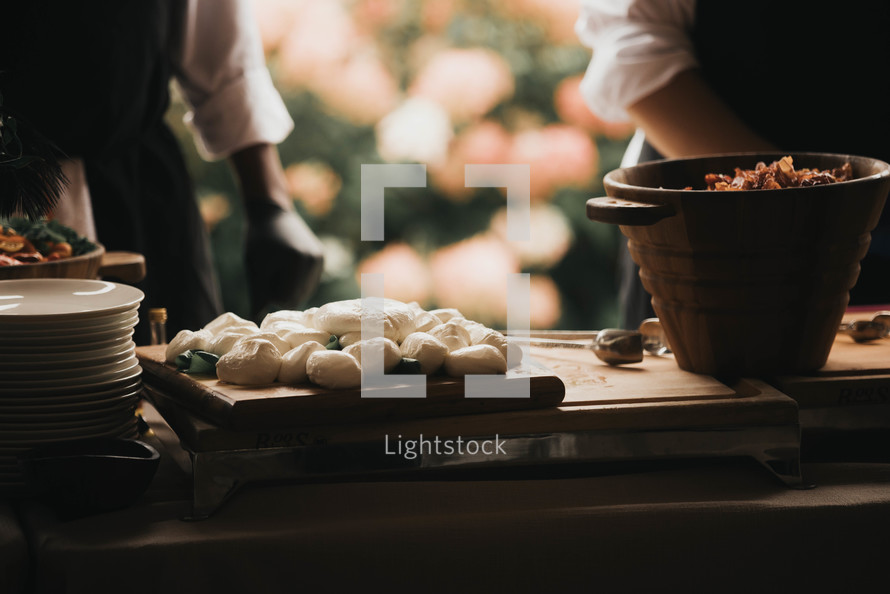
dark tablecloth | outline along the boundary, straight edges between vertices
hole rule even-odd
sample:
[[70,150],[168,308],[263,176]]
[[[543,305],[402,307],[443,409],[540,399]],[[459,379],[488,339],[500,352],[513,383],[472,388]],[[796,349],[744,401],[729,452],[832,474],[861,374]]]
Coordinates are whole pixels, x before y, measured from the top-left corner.
[[0,501],[0,593],[17,594],[24,591],[27,578],[28,567],[28,552],[27,543],[16,514],[14,507],[8,502]]
[[164,461],[145,499],[129,509],[63,522],[37,503],[22,504],[22,520],[32,545],[36,592],[102,593],[107,592],[292,592],[399,591],[424,592],[626,592],[655,591],[750,592],[850,592],[885,591],[890,550],[890,463],[808,463],[803,476],[816,487],[809,490],[787,489],[752,461],[736,459],[668,463],[604,471],[591,467],[445,480],[320,483],[246,487],[207,521],[181,521],[189,511],[189,477],[173,460],[182,455],[174,436],[158,426]]

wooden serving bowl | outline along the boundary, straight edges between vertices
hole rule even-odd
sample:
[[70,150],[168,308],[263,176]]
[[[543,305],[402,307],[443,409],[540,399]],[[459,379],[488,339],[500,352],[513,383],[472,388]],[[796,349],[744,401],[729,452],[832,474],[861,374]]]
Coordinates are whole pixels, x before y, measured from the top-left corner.
[[101,244],[96,244],[95,249],[84,254],[67,258],[52,261],[0,267],[0,280],[42,278],[75,278],[92,279],[97,278],[99,270],[105,250]]
[[145,277],[146,270],[145,259],[141,254],[131,252],[115,251],[107,252],[101,244],[95,243],[96,248],[87,253],[59,260],[11,266],[0,266],[0,280],[42,278],[71,278],[94,279],[101,277],[109,277],[128,283],[138,282]]
[[752,169],[759,160],[769,164],[787,154],[744,153],[695,158],[663,160],[615,170],[604,176],[607,198],[593,198],[586,204],[589,219],[620,225],[642,280],[681,369],[710,375],[758,377],[812,371],[824,365],[859,273],[859,267],[890,190],[890,164],[859,156],[813,153],[790,153],[796,168],[832,169],[850,161],[854,175],[853,181],[799,188],[721,192],[680,189],[685,187],[704,188],[705,173],[733,173],[735,168]]

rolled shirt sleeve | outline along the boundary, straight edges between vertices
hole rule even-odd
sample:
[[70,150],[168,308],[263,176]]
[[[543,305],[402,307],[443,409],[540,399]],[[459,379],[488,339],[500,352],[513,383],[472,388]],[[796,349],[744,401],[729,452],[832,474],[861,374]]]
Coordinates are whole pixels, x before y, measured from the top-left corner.
[[625,121],[629,119],[626,108],[663,87],[677,74],[698,66],[689,36],[694,18],[695,0],[583,0],[576,29],[581,42],[593,49],[593,55],[581,85],[581,91],[588,106],[595,114],[607,121]]
[[250,0],[187,0],[184,10],[180,44],[173,52],[174,69],[177,82],[190,108],[184,120],[194,132],[198,151],[209,160],[223,158],[245,147],[262,143],[278,144],[293,130],[294,124],[270,76]]

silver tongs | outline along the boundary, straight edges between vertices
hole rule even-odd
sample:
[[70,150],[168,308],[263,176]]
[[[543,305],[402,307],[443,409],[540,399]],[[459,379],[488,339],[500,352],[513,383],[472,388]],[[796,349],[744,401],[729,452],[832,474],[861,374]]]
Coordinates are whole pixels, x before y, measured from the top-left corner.
[[[580,348],[592,350],[599,359],[610,365],[618,365],[642,362],[644,352],[659,356],[670,352],[666,337],[658,318],[651,318],[643,321],[638,330],[629,330],[609,328],[598,331],[555,331],[547,332],[542,336],[529,335],[528,344],[532,346],[556,348]],[[511,334],[511,338],[525,339]]]
[[872,320],[857,320],[840,325],[839,332],[850,336],[855,342],[860,343],[868,342],[890,336],[890,311],[880,311],[873,315]]
[[[608,329],[597,331],[553,331],[545,333],[541,336],[529,335],[528,344],[532,346],[556,348],[582,348],[592,350],[599,359],[610,365],[632,364],[642,362],[644,353],[659,356],[670,353],[670,348],[665,334],[658,318],[650,318],[643,321],[638,330]],[[837,332],[849,335],[857,344],[890,337],[890,311],[879,311],[869,320],[858,320],[842,324]]]

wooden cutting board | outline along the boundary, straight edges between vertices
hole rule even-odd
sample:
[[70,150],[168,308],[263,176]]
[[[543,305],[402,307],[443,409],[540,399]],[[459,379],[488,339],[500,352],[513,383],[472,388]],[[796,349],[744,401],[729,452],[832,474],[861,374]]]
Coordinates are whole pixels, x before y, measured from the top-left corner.
[[[802,409],[813,408],[871,405],[890,405],[890,337],[866,343],[856,343],[847,335],[837,335],[825,367],[807,375],[782,376],[771,381],[773,385],[796,400]],[[890,417],[883,423],[890,427]]]
[[[149,397],[192,451],[213,451],[237,449],[255,449],[373,441],[385,434],[410,436],[425,435],[455,436],[492,435],[531,435],[555,432],[602,431],[610,432],[681,429],[704,430],[773,425],[797,426],[797,404],[762,382],[747,380],[727,385],[713,378],[680,370],[672,357],[647,357],[639,366],[611,367],[598,360],[592,352],[578,349],[550,349],[532,348],[532,359],[549,367],[565,387],[565,396],[557,406],[504,410],[487,407],[469,411],[464,407],[438,410],[436,416],[396,414],[384,417],[370,415],[361,422],[349,422],[345,417],[315,424],[296,422],[261,426],[260,422],[242,430],[235,430],[194,414],[195,407],[184,408],[185,399],[177,392],[159,392],[151,374],[157,371],[157,363],[147,362],[147,381],[150,387]],[[407,400],[392,405],[401,408]]]
[[362,398],[360,389],[330,390],[309,384],[299,385],[274,384],[259,386],[240,386],[221,382],[214,376],[187,375],[176,370],[174,366],[164,362],[166,346],[137,347],[136,352],[143,370],[143,381],[158,393],[195,412],[221,427],[239,431],[325,424],[348,424],[388,419],[448,416],[499,411],[553,407],[562,402],[565,396],[565,387],[560,378],[544,369],[531,367],[530,398],[464,398],[464,380],[445,377],[428,377],[426,398]]
[[566,387],[566,394],[563,404],[575,406],[587,404],[630,404],[734,398],[741,396],[736,390],[712,377],[688,372],[679,368],[672,356],[657,357],[647,355],[642,363],[615,367],[607,365],[598,359],[592,351],[584,349],[546,348],[535,348],[532,352],[535,359],[562,379]]

